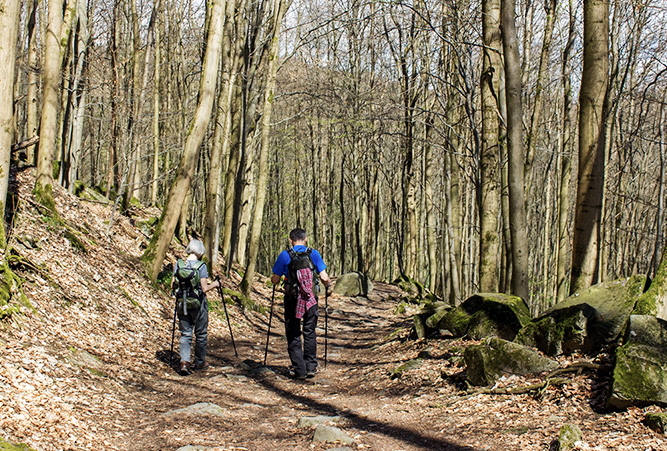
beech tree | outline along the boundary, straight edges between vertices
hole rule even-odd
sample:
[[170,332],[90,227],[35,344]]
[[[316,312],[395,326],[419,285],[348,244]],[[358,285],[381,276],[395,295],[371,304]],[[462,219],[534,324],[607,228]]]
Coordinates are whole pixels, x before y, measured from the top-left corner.
[[604,178],[605,115],[605,97],[607,90],[609,63],[609,3],[604,0],[591,0],[584,3],[584,48],[582,77],[580,94],[579,131],[579,155],[578,180],[575,215],[572,266],[570,292],[574,293],[590,286],[597,281],[600,238],[600,224]]
[[199,102],[185,144],[182,157],[165,206],[153,236],[142,258],[145,269],[150,278],[155,281],[162,268],[164,258],[175,231],[182,207],[189,190],[196,166],[201,144],[211,115],[215,93],[220,58],[224,19],[224,10],[222,0],[214,0],[211,4],[210,19],[208,23],[205,55],[202,64],[202,73],[199,91]]
[[63,3],[57,0],[53,0],[49,2],[48,25],[46,38],[44,70],[43,75],[43,103],[40,124],[39,144],[34,192],[38,201],[57,214],[53,197],[53,163],[55,158],[58,121],[58,115],[60,108],[60,96],[61,66],[64,53],[66,49],[72,21],[75,15],[76,0],[68,0],[63,11]]
[[6,238],[4,220],[4,215],[8,190],[10,167],[11,148],[14,140],[14,89],[16,42],[18,30],[18,21],[20,6],[20,0],[0,0],[0,60],[5,62],[0,65],[0,80],[4,80],[0,86],[0,212],[3,218],[0,222],[0,244],[4,249]]
[[509,221],[511,234],[512,264],[512,293],[522,298],[525,302],[530,302],[530,293],[528,267],[527,229],[524,184],[523,116],[520,63],[515,21],[515,2],[511,0],[501,0],[501,25],[504,56],[505,82],[507,97],[507,120],[509,188],[510,214]]

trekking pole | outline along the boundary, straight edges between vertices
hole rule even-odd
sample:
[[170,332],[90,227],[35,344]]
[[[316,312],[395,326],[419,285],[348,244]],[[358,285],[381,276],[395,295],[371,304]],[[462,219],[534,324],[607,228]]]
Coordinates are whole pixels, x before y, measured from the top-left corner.
[[267,357],[268,351],[269,340],[271,327],[272,318],[273,314],[273,310],[275,294],[275,285],[274,285],[272,294],[271,303],[269,322],[268,327],[266,343],[265,349],[264,360],[263,365],[266,366]]
[[327,359],[328,337],[328,287],[325,287],[325,337],[324,360],[324,367],[326,370],[327,364]]
[[228,325],[231,339],[235,355],[238,358],[237,348],[236,347],[233,335],[229,316],[227,310],[222,289],[220,283],[220,278],[218,275],[216,279],[219,283],[218,288],[219,292],[227,320]]
[[172,364],[175,363],[174,354],[174,350],[173,352],[174,346],[175,330],[177,313],[178,305],[177,301],[174,310],[174,315],[173,319],[172,332],[171,347],[170,351],[169,358]]

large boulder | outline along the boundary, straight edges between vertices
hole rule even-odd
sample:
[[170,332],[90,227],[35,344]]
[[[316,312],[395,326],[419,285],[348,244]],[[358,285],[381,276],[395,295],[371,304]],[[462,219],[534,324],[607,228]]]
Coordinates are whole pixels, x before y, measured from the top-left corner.
[[619,340],[638,299],[644,290],[645,276],[634,276],[628,279],[602,283],[575,294],[548,310],[542,315],[523,327],[516,338],[516,342],[537,348],[548,355],[569,354],[576,351],[595,353],[613,344]]
[[472,345],[467,347],[464,352],[464,358],[467,366],[466,377],[471,384],[483,386],[492,384],[505,373],[524,375],[540,373],[553,370],[558,366],[557,362],[540,355],[535,351],[524,346],[495,337],[487,338],[481,345]]
[[496,336],[510,341],[514,340],[517,333],[524,325],[529,323],[531,318],[528,307],[522,299],[516,296],[496,293],[478,293],[465,300],[461,305],[450,311],[444,313],[438,323],[438,328],[448,330],[456,336],[468,335],[471,339],[480,339],[490,336]]
[[607,403],[608,407],[623,408],[631,406],[644,406],[653,404],[667,406],[667,321],[648,315],[631,315],[623,345],[617,349],[610,393]]
[[641,295],[637,301],[633,314],[638,315],[651,315],[662,319],[667,320],[667,248],[663,253],[660,265],[646,292]]
[[357,296],[367,296],[372,291],[374,287],[370,279],[365,274],[358,272],[353,272],[351,273],[343,274],[337,278],[334,289],[334,293],[344,296],[348,296],[352,297]]

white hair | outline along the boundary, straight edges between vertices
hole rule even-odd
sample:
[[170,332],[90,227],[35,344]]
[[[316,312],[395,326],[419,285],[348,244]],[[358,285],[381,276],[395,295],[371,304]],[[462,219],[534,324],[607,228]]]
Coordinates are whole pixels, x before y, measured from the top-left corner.
[[189,243],[186,249],[186,253],[189,255],[191,254],[195,254],[199,260],[206,252],[204,245],[200,240],[193,239]]

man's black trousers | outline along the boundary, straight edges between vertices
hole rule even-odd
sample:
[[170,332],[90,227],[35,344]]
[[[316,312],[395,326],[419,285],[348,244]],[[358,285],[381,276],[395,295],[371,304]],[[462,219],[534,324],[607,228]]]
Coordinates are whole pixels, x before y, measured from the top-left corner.
[[288,353],[293,368],[297,377],[302,377],[309,373],[313,373],[317,370],[316,350],[317,352],[316,331],[316,327],[318,319],[318,305],[316,304],[306,311],[302,319],[296,318],[296,299],[286,296],[285,299],[285,330],[288,348]]

